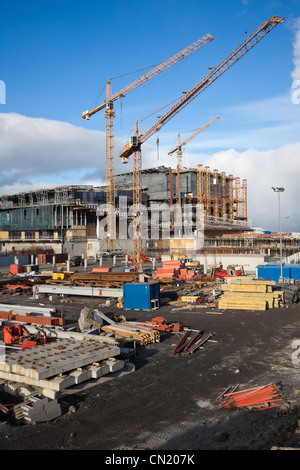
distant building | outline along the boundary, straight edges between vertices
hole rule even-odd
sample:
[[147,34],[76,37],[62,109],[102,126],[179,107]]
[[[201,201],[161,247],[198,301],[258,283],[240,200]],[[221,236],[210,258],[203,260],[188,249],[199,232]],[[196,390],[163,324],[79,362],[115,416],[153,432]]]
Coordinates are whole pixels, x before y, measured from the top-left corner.
[[[198,254],[208,253],[217,255],[239,253],[249,254],[259,253],[275,257],[279,252],[279,236],[252,229],[247,214],[247,196],[245,179],[240,185],[240,179],[199,165],[197,169],[183,169],[178,172],[163,166],[142,171],[142,203],[149,213],[155,214],[154,206],[161,205],[162,213],[153,221],[150,216],[147,220],[146,235],[143,239],[143,251],[155,255],[159,254],[170,255],[170,250],[184,252],[187,246],[182,242],[196,231],[196,212],[199,199],[203,208],[203,227],[204,245],[199,248]],[[78,185],[65,185],[51,188],[37,189],[0,196],[0,242],[1,252],[37,252],[41,250],[51,250],[55,253],[67,252],[72,255],[96,256],[99,252],[106,250],[106,241],[104,236],[106,216],[104,211],[106,202],[106,186]],[[128,226],[132,220],[132,172],[116,174],[116,209],[117,249],[122,249],[128,252],[132,252],[132,238],[121,236],[125,225],[126,236]],[[299,250],[299,237],[286,233],[283,237],[284,255],[291,255]],[[188,232],[176,232],[176,221],[172,220],[172,209],[176,206],[182,208],[183,219]]]

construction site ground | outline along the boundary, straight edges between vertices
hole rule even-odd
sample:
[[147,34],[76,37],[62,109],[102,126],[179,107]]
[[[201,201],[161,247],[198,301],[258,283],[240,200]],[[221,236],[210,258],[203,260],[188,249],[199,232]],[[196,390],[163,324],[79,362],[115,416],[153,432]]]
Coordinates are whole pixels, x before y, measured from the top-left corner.
[[[104,306],[105,299],[96,298],[93,307],[101,310],[108,316],[112,314],[124,315],[128,321],[147,321],[156,316],[163,316],[170,322],[181,322],[183,327],[213,333],[213,337],[191,355],[184,353],[173,355],[172,351],[182,333],[161,333],[160,342],[144,346],[137,346],[136,355],[129,359],[135,366],[135,371],[61,400],[62,415],[53,421],[36,425],[13,425],[8,422],[4,414],[0,413],[0,449],[7,450],[101,450],[105,451],[146,450],[156,451],[239,450],[269,450],[275,447],[300,449],[300,367],[297,363],[297,342],[300,338],[299,322],[300,303],[264,311],[247,311],[208,309],[188,310],[175,310],[173,305],[165,305],[155,311],[126,311],[116,307],[116,300],[109,306]],[[218,397],[228,386],[239,384],[239,390],[264,385],[269,383],[281,384],[283,400],[280,407],[257,412],[247,409],[219,409]],[[76,326],[81,309],[92,304],[89,297],[70,297],[68,302],[51,301],[47,298],[34,300],[27,294],[15,296],[7,293],[1,295],[0,302],[24,305],[38,305],[41,301],[45,305],[65,310],[66,327]],[[1,393],[0,403],[7,405],[13,402],[14,397]]]

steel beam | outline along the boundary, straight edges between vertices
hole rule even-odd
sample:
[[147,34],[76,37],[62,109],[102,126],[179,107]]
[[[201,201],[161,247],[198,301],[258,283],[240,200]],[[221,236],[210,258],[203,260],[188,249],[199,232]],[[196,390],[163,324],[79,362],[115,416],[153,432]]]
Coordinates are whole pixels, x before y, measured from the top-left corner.
[[34,286],[33,295],[34,297],[39,294],[48,294],[67,295],[71,295],[101,297],[123,297],[123,288],[110,288],[78,286],[44,285],[38,285]]

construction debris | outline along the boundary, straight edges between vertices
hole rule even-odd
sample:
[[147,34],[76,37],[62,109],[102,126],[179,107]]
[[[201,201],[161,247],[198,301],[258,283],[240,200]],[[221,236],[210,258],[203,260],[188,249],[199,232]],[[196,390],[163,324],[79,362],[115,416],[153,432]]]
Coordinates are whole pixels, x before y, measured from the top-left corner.
[[[106,314],[95,308],[92,300],[92,306],[82,308],[78,320],[78,330],[65,327],[64,312],[47,308],[42,304],[36,307],[0,304],[0,317],[3,321],[3,331],[8,339],[5,362],[0,362],[0,389],[23,398],[23,402],[10,409],[0,407],[2,412],[8,414],[12,411],[17,422],[30,424],[50,421],[61,415],[59,399],[111,379],[135,371],[134,365],[128,359],[133,348],[136,355],[136,345],[143,346],[159,342],[161,334],[183,333],[172,351],[172,355],[192,355],[213,337],[213,332],[183,328],[181,322],[171,322],[162,316],[153,317],[150,321],[127,321],[125,316],[110,312]],[[127,310],[124,304],[124,293],[134,284],[145,285],[151,282],[151,289],[158,286],[155,296],[160,301],[149,310],[165,304],[173,306],[172,310],[211,310],[219,308],[260,309],[274,308],[284,305],[284,291],[274,282],[241,275],[207,276],[187,267],[180,261],[171,260],[164,263],[153,275],[146,275],[148,283],[143,282],[138,272],[113,273],[111,268],[94,268],[93,272],[77,275],[72,272],[59,273],[31,285],[19,283],[2,284],[11,287],[10,291],[19,290],[33,291],[34,300],[47,293],[56,298],[72,295],[107,297],[106,307],[115,299],[115,307]],[[237,385],[232,391],[230,386],[219,397],[221,408],[257,406],[261,409],[272,407],[274,402],[256,403],[250,395],[236,393]],[[275,400],[268,389],[269,395],[253,391],[255,400]],[[294,285],[289,291],[291,299],[298,295]],[[20,338],[25,326],[29,333]],[[133,294],[132,298],[139,296],[144,299],[144,294]],[[37,334],[42,325],[44,334]]]
[[80,314],[78,321],[78,324],[80,331],[87,331],[95,328],[99,328],[100,330],[100,327],[103,322],[102,318],[98,315],[97,316],[97,311],[91,308],[84,307],[81,311]]

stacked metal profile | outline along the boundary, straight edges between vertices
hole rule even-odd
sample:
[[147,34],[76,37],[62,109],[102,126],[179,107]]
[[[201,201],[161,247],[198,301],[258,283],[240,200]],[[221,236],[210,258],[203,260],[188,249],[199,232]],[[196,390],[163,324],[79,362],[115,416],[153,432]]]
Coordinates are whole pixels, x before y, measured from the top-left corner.
[[256,411],[263,410],[280,406],[279,401],[282,401],[281,392],[280,388],[273,384],[266,385],[245,390],[231,392],[222,394],[223,400],[219,405],[219,408],[250,408]]
[[187,354],[191,354],[194,352],[205,343],[208,339],[212,337],[213,333],[206,333],[202,330],[197,331],[189,340],[190,331],[185,332],[183,336],[181,337],[175,346],[172,353],[174,355],[179,354],[183,351],[187,353]]

